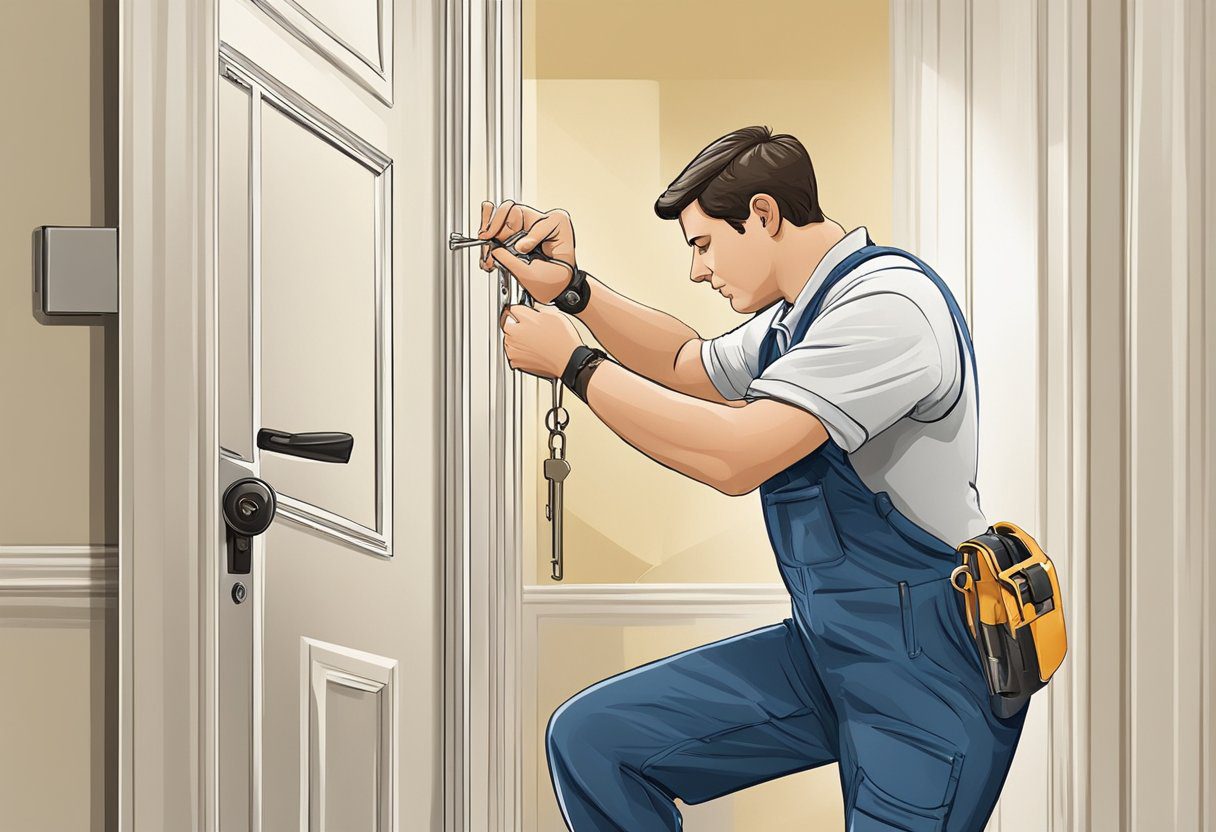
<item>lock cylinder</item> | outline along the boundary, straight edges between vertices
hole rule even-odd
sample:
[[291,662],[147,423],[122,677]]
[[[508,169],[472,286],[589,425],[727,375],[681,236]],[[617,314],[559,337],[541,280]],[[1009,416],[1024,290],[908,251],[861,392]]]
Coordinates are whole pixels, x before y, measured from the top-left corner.
[[247,477],[232,483],[225,492],[222,501],[222,508],[227,530],[228,573],[233,574],[249,574],[251,570],[252,538],[266,531],[274,519],[277,503],[275,492],[265,481],[255,477]]

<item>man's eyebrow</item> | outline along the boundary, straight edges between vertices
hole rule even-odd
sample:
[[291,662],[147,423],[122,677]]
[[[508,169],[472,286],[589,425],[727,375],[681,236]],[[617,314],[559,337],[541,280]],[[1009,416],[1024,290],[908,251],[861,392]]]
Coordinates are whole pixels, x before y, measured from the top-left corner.
[[702,238],[708,238],[709,235],[705,234],[701,234],[687,240],[687,245],[692,246],[697,245],[696,241]]

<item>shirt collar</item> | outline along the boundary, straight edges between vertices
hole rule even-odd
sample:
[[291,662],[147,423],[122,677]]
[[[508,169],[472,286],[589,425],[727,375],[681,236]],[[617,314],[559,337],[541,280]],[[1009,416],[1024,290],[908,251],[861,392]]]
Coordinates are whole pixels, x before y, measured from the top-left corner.
[[847,257],[865,246],[868,238],[866,226],[858,226],[835,243],[823,256],[791,306],[785,299],[779,300],[780,308],[769,328],[784,332],[786,345],[790,341],[797,326],[815,294],[832,270]]

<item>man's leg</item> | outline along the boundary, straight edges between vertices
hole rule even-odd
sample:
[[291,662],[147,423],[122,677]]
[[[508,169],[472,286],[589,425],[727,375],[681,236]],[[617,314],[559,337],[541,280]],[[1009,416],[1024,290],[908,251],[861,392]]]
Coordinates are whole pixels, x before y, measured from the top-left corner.
[[613,676],[576,694],[555,711],[547,728],[546,745],[553,786],[566,823],[574,832],[672,832],[681,828],[681,817],[673,799],[696,804],[761,782],[837,760],[837,726],[791,620],[698,647]]
[[[930,722],[896,723],[883,718],[861,721],[841,726],[846,735],[841,763],[841,776],[849,801],[845,811],[849,832],[982,832],[994,807],[1009,770],[1021,730],[995,734],[977,722],[973,724],[969,739],[947,738],[950,726]],[[1025,709],[1009,723],[1020,729]]]

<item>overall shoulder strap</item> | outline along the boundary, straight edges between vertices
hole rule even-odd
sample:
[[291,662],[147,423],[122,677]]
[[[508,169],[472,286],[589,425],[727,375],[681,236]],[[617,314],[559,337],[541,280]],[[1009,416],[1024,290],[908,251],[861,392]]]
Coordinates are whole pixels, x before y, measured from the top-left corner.
[[[978,375],[974,348],[968,324],[948,284],[925,262],[911,253],[896,247],[886,246],[866,246],[873,251],[870,256],[891,255],[901,256],[914,262],[919,270],[932,280],[943,296],[961,335],[958,340],[960,366],[964,374],[963,382],[960,386],[960,400],[965,382],[965,374],[969,355],[970,363],[977,404],[979,400]],[[952,405],[947,414],[954,409]],[[820,311],[816,308],[814,314]]]
[[[976,368],[975,355],[968,325],[949,287],[935,271],[915,255],[896,247],[874,245],[867,235],[867,245],[849,255],[832,270],[816,292],[790,339],[791,348],[802,340],[814,319],[819,315],[823,304],[832,287],[856,268],[872,258],[885,255],[896,255],[911,260],[921,272],[931,279],[943,296],[961,334],[961,339],[956,337],[959,349],[959,357],[964,376],[957,399],[947,411],[947,416],[962,398],[968,354],[978,402],[978,374]],[[761,350],[761,371],[777,357],[774,333],[768,332]]]

